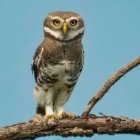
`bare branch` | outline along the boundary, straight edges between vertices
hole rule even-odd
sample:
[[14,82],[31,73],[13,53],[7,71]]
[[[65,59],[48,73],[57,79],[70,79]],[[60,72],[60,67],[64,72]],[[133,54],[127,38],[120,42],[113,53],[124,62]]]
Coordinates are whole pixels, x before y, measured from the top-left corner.
[[88,116],[91,110],[95,105],[107,92],[111,87],[112,86],[122,77],[128,72],[140,64],[140,57],[137,58],[133,61],[129,63],[120,69],[108,79],[105,83],[99,90],[96,94],[89,102],[82,115],[83,118],[89,117]]
[[46,122],[43,120],[37,123],[38,122],[29,121],[31,122],[16,124],[11,126],[3,127],[5,128],[0,128],[0,140],[9,140],[26,139],[30,139],[48,135],[52,135],[71,136],[90,136],[94,134],[94,133],[103,134],[110,134],[125,133],[129,134],[131,133],[140,135],[140,120],[136,120],[122,117],[102,116],[96,117],[98,116],[92,116],[87,119],[84,119],[79,117],[72,119],[66,119],[56,120],[48,122]]

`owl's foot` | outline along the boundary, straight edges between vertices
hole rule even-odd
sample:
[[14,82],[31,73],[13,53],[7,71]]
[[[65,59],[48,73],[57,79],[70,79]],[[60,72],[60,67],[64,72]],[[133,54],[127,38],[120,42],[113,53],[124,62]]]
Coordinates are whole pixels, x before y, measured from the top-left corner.
[[55,114],[45,115],[44,118],[46,120],[59,120],[63,118],[76,118],[76,115],[71,113],[67,113],[63,112],[62,114]]
[[58,120],[62,118],[62,115],[55,114],[51,114],[49,115],[45,115],[44,118],[46,120],[52,119],[53,120]]
[[64,112],[62,114],[62,118],[76,118],[76,115],[72,113],[68,113]]

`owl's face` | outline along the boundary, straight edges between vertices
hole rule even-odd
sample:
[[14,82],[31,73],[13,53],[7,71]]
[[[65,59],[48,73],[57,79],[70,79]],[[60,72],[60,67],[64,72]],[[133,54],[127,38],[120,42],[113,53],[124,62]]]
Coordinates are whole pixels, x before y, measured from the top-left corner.
[[81,37],[83,35],[84,31],[84,22],[82,18],[76,13],[70,12],[53,12],[52,14],[51,12],[45,20],[44,23],[44,28],[45,36],[47,37],[48,34],[59,40],[63,41],[64,40],[71,40],[77,38],[79,36]]

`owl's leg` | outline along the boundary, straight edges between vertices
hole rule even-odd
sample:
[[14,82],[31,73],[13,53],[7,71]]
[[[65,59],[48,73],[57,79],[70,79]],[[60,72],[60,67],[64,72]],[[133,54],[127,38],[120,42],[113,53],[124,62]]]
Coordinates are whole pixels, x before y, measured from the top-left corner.
[[46,120],[51,119],[58,119],[61,117],[57,115],[59,114],[56,114],[56,111],[54,109],[54,97],[55,99],[54,92],[54,88],[52,87],[53,88],[49,88],[49,90],[44,94],[46,94],[45,97],[45,101],[46,99],[45,104],[45,116],[44,117]]
[[46,87],[41,87],[37,85],[36,86],[34,92],[37,102],[38,106],[37,104],[37,111],[36,109],[37,114],[40,114],[44,116],[45,114],[45,119],[48,115],[49,116],[54,114],[53,107],[53,100],[54,92],[52,87],[48,87],[44,86]]
[[45,93],[45,118],[48,118],[54,115],[53,103],[54,93],[53,87],[49,88],[48,89]]
[[64,110],[63,105],[58,106],[60,105],[56,106],[55,107],[56,114],[61,115],[63,114]]
[[59,117],[60,115],[60,118],[66,117],[65,116],[66,113],[64,113],[63,105],[66,103],[71,95],[71,92],[68,92],[68,90],[64,88],[65,89],[61,89],[59,93],[56,94],[58,94],[55,100],[54,105],[54,110],[56,113],[56,115],[57,113]]
[[52,104],[49,104],[45,105],[45,115],[50,115],[54,114],[53,109],[53,105]]
[[61,116],[61,118],[75,118],[76,116],[76,115],[72,113],[68,113],[64,112],[63,107],[63,106],[69,99],[73,90],[75,83],[71,85],[66,85],[67,87],[60,90],[60,93],[58,93],[57,98],[54,105],[55,110],[57,114]]

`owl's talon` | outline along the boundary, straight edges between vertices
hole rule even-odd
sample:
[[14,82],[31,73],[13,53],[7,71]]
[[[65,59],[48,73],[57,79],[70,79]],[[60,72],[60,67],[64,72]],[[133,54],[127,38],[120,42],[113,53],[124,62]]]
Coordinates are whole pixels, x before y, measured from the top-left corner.
[[62,114],[55,114],[45,115],[44,118],[46,120],[58,120],[64,118],[76,118],[76,115],[75,114],[63,112]]
[[44,118],[46,120],[52,119],[53,120],[58,120],[62,118],[62,115],[55,114],[51,114],[49,115],[45,115]]
[[64,112],[62,114],[62,118],[76,118],[76,115],[72,113],[68,113]]

